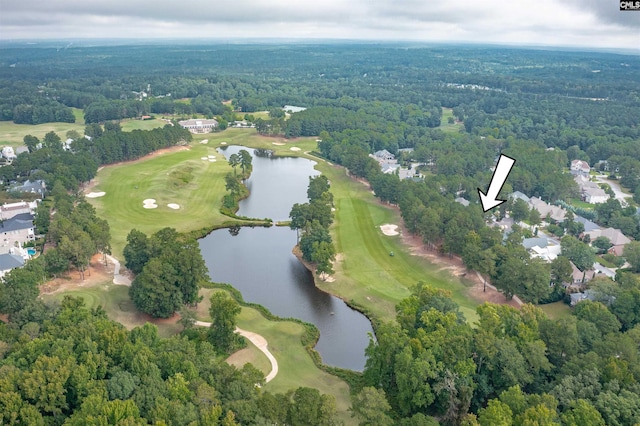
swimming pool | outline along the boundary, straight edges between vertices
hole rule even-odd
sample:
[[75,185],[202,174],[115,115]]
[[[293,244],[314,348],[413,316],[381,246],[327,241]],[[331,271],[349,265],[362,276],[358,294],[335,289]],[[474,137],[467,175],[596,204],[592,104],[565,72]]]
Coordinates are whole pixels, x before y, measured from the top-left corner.
[[32,248],[27,248],[27,252],[29,255],[30,256],[34,256],[36,254],[36,250]]

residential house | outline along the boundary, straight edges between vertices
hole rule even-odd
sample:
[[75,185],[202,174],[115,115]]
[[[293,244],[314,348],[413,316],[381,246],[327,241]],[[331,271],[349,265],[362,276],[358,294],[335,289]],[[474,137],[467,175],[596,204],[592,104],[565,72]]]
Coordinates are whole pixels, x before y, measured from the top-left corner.
[[589,235],[590,241],[593,241],[597,238],[601,236],[608,238],[613,245],[609,250],[609,252],[615,254],[616,256],[620,256],[623,254],[624,246],[630,242],[631,240],[622,233],[619,229],[609,228],[599,229],[586,232],[582,235]]
[[396,161],[395,156],[385,149],[378,151],[373,154],[374,159],[375,159],[379,162],[383,162],[383,161],[387,162],[392,161]]
[[568,287],[579,287],[591,280],[596,274],[596,272],[593,268],[585,271],[580,271],[571,261],[572,273],[572,284]]
[[0,220],[4,221],[12,218],[19,214],[29,214],[33,215],[37,206],[37,201],[29,202],[22,201],[15,203],[6,203],[0,206]]
[[17,255],[11,254],[0,254],[0,279],[4,277],[7,273],[16,268],[22,267],[25,262],[23,257]]
[[581,301],[585,300],[589,300],[593,301],[596,300],[596,293],[591,290],[587,290],[584,292],[574,293],[570,294],[571,301],[570,302],[570,306],[574,306]]
[[572,174],[577,175],[588,176],[590,172],[590,167],[589,165],[586,161],[578,160],[577,159],[572,161],[570,166],[570,170]]
[[8,160],[10,161],[16,159],[17,157],[15,153],[13,148],[9,146],[2,148],[2,156]]
[[535,237],[533,238],[525,238],[522,243],[522,244],[528,252],[531,258],[539,258],[549,262],[554,261],[561,252],[561,246],[555,241],[545,237]]
[[596,274],[602,274],[613,280],[615,280],[616,276],[616,269],[612,269],[605,266],[597,262],[593,265],[594,271],[595,269]]
[[207,133],[213,131],[214,128],[218,126],[218,122],[214,119],[191,119],[187,120],[179,121],[179,123],[183,128],[187,129],[192,133]]
[[542,219],[545,220],[549,217],[552,220],[556,222],[560,222],[564,221],[566,214],[566,210],[558,206],[551,205],[545,202],[537,197],[530,197],[530,205],[538,211]]
[[285,105],[282,109],[286,112],[291,113],[295,113],[304,111],[308,108],[304,107],[302,107],[289,105]]
[[43,199],[46,191],[46,183],[42,180],[38,180],[32,181],[28,180],[21,184],[15,184],[9,187],[10,191],[18,192],[31,193],[39,194]]
[[577,215],[574,217],[574,221],[577,222],[582,223],[584,227],[584,232],[589,232],[598,229],[600,229],[599,225],[581,216]]
[[609,195],[595,182],[590,181],[589,178],[583,175],[578,175],[573,178],[579,188],[582,200],[591,204],[605,203],[609,199]]
[[456,197],[454,201],[464,206],[464,207],[468,207],[470,203],[469,201],[461,197],[458,197],[457,199]]
[[524,201],[528,204],[530,204],[530,198],[523,193],[519,191],[515,191],[509,195],[509,197],[515,200],[518,199],[520,199]]
[[0,253],[9,253],[11,249],[17,246],[21,246],[28,241],[33,241],[35,238],[35,232],[32,215],[28,213],[22,213],[0,223]]

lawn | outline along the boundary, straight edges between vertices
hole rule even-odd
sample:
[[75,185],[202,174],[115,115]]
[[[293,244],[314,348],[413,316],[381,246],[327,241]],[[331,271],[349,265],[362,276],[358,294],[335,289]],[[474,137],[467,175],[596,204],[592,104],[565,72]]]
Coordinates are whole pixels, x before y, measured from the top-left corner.
[[564,318],[571,316],[571,308],[565,303],[561,301],[550,303],[551,304],[538,305],[539,309],[540,307],[550,319],[556,320]]
[[[131,301],[128,295],[128,287],[119,285],[115,285],[107,281],[101,284],[92,287],[80,288],[58,293],[51,295],[42,295],[43,300],[62,300],[64,296],[68,295],[83,298],[87,308],[94,309],[100,306],[106,311],[109,318],[124,325],[128,329],[144,325],[150,318],[150,317],[138,311]],[[168,337],[175,334],[180,331],[182,327],[174,322],[160,321],[155,321],[160,335],[164,337]]]
[[157,119],[145,120],[135,119],[123,120],[121,123],[121,127],[123,131],[142,130],[151,130],[155,128],[162,127],[169,123],[156,118]]

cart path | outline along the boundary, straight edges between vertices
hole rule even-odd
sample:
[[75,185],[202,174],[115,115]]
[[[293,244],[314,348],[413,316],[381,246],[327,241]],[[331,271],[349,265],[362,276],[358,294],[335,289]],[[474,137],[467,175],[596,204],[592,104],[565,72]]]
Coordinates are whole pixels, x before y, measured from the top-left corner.
[[[265,381],[267,383],[271,381],[278,373],[278,365],[277,361],[271,352],[267,348],[268,344],[267,340],[263,336],[259,334],[241,329],[236,326],[235,332],[246,338],[257,347],[260,351],[264,353],[269,360],[271,364],[271,372],[266,376]],[[196,321],[195,325],[207,327],[211,327],[211,323],[207,322],[200,321]]]

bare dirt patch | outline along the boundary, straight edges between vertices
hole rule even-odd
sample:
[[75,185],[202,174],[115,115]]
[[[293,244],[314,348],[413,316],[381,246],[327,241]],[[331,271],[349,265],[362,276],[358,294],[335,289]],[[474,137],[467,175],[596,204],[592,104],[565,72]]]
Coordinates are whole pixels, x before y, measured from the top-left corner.
[[85,272],[85,278],[83,281],[80,277],[79,272],[75,271],[68,272],[66,275],[53,279],[40,286],[40,294],[53,294],[80,288],[89,288],[109,282],[113,279],[114,268],[112,262],[105,265],[101,254],[96,254],[91,259],[89,267]]
[[432,263],[441,267],[439,271],[447,271],[457,277],[462,277],[474,285],[467,290],[468,295],[475,300],[481,302],[489,302],[497,304],[507,304],[515,308],[519,308],[518,303],[514,300],[507,300],[505,296],[498,291],[487,286],[485,291],[484,281],[479,274],[474,271],[469,271],[459,257],[455,256],[440,255],[437,251],[428,250],[419,236],[411,235],[406,228],[402,225],[402,242],[408,247],[411,254],[428,259]]

